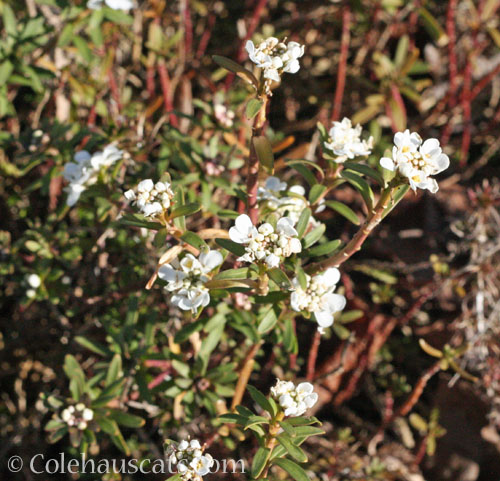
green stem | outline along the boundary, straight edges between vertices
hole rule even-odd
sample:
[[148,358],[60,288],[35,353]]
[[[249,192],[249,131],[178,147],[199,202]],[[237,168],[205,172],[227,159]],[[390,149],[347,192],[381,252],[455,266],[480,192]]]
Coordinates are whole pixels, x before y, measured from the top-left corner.
[[331,257],[323,261],[310,265],[305,269],[310,275],[327,269],[327,268],[339,266],[353,255],[360,250],[363,243],[370,234],[381,221],[385,210],[389,205],[396,187],[390,185],[383,190],[379,199],[376,205],[369,214],[361,227],[348,244],[340,251]]

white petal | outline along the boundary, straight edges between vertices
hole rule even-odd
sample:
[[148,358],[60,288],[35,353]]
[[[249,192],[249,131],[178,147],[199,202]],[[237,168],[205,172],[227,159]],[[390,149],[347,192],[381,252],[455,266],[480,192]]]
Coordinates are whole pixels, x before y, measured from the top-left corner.
[[380,160],[380,165],[384,168],[390,171],[394,171],[395,170],[395,166],[394,161],[390,158],[386,157],[382,157]]
[[222,254],[219,251],[213,250],[208,251],[208,252],[200,254],[199,259],[200,263],[205,267],[204,272],[209,272],[217,267],[222,264],[223,260]]

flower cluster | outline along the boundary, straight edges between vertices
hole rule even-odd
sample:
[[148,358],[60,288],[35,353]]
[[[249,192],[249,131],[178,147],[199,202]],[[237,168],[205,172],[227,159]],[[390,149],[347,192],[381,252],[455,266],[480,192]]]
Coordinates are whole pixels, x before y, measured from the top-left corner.
[[282,257],[286,258],[295,253],[301,252],[302,246],[297,233],[294,227],[294,223],[289,217],[284,217],[279,220],[275,229],[270,223],[265,223],[256,228],[250,219],[247,215],[243,214],[236,218],[234,226],[230,228],[229,233],[230,239],[234,242],[245,245],[245,254],[237,260],[253,263],[251,262],[263,262],[270,268],[278,267]]
[[[288,187],[286,182],[282,182],[278,177],[268,177],[263,187],[258,188],[257,198],[263,206],[268,208],[269,210],[277,213],[282,216],[286,216],[292,219],[294,225],[297,223],[303,210],[309,206],[305,198],[305,190],[303,186],[297,185]],[[325,210],[324,200],[322,200],[315,210],[315,214]],[[309,223],[309,227],[316,227],[320,223],[311,216]],[[280,197],[281,193],[287,192],[295,195],[287,195]]]
[[137,189],[137,193],[131,189],[125,192],[124,195],[126,199],[135,203],[143,215],[147,217],[155,217],[164,213],[171,205],[171,201],[174,195],[170,185],[168,182],[157,182],[156,184],[150,179],[145,179],[138,184]]
[[223,104],[215,102],[214,105],[214,115],[219,124],[223,127],[228,128],[232,127],[234,123],[235,113]]
[[26,276],[26,280],[27,284],[31,287],[27,289],[26,294],[28,298],[34,298],[36,295],[36,290],[40,287],[42,282],[40,276],[37,274],[33,273]]
[[79,403],[75,406],[70,406],[63,410],[61,414],[61,418],[67,425],[71,427],[75,426],[78,429],[83,431],[87,428],[88,422],[92,420],[94,416],[94,414],[92,410],[88,408],[82,403]]
[[394,137],[394,145],[392,153],[392,159],[384,156],[380,161],[380,165],[386,169],[397,173],[403,177],[407,178],[411,188],[415,191],[417,188],[426,189],[435,194],[439,188],[436,180],[430,177],[443,171],[449,167],[449,159],[447,155],[443,153],[438,140],[433,138],[423,142],[422,138],[416,133],[411,133],[408,129],[403,132],[396,133]]
[[271,395],[279,404],[284,411],[284,416],[300,416],[304,414],[308,408],[312,408],[318,399],[318,394],[314,392],[313,385],[307,382],[300,383],[296,387],[292,381],[277,380],[276,385],[271,388]]
[[366,156],[370,154],[373,147],[373,136],[366,140],[361,139],[362,128],[359,124],[353,128],[350,118],[344,118],[341,122],[335,121],[332,126],[329,132],[329,139],[323,143],[324,147],[335,155],[334,161],[337,163],[343,163],[348,159],[352,159],[359,156]]
[[101,151],[97,152],[92,155],[87,151],[83,150],[78,152],[74,155],[74,161],[66,164],[64,168],[63,177],[70,183],[64,190],[68,192],[67,205],[71,207],[76,204],[82,192],[97,181],[99,173],[102,168],[106,168],[112,165],[124,156],[124,151],[120,150],[114,145],[110,144]]
[[122,10],[127,11],[133,8],[133,0],[88,0],[87,4],[87,8],[94,9],[101,9],[104,4],[110,8],[116,10]]
[[335,313],[343,310],[346,304],[346,300],[344,296],[333,293],[340,278],[340,273],[338,269],[334,268],[330,268],[323,273],[313,276],[306,275],[306,286],[302,287],[297,277],[293,279],[292,284],[295,289],[291,296],[291,305],[292,309],[298,312],[305,311],[313,313],[319,326],[318,331],[323,334],[325,328],[329,327],[333,324]]
[[203,449],[198,440],[190,440],[192,441],[182,440],[177,446],[169,458],[169,462],[177,467],[177,470],[183,480],[190,480],[199,481],[205,475],[209,473],[211,468],[214,464],[214,460],[210,454],[204,454]]
[[191,254],[187,253],[180,262],[176,259],[170,264],[163,265],[159,268],[158,275],[161,279],[167,282],[166,290],[173,293],[171,300],[173,305],[183,310],[190,310],[195,313],[199,307],[205,307],[210,301],[209,289],[204,285],[210,278],[209,273],[222,264],[223,260],[222,254],[218,251],[210,250],[211,251],[201,253],[197,259]]
[[290,42],[286,44],[273,37],[269,37],[256,47],[252,41],[248,40],[245,47],[249,55],[250,60],[263,70],[263,75],[266,80],[266,91],[270,94],[270,86],[272,81],[279,82],[283,72],[295,73],[301,68],[298,59],[304,55],[304,46],[296,42]]

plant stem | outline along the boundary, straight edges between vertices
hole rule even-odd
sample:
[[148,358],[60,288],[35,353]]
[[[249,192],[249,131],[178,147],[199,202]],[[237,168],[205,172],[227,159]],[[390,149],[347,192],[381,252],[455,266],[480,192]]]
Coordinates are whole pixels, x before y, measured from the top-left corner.
[[339,252],[326,260],[307,266],[306,271],[310,274],[325,270],[330,267],[338,267],[355,253],[360,250],[363,243],[373,230],[381,221],[384,212],[391,200],[395,187],[388,185],[383,191],[376,205],[366,219],[364,223],[348,244]]
[[267,478],[268,471],[270,467],[270,459],[273,450],[277,443],[276,435],[278,435],[280,428],[279,422],[283,420],[284,416],[284,412],[279,412],[269,425],[269,431],[266,437],[265,447],[270,450],[269,459],[266,464],[265,468],[257,479],[263,479]]
[[250,152],[247,167],[247,204],[248,214],[253,224],[256,224],[258,220],[258,213],[257,196],[258,184],[259,160],[254,145],[254,138],[261,136],[266,120],[266,110],[268,98],[265,94],[262,98],[263,102],[261,108],[256,116],[252,130],[252,136],[250,142]]
[[321,333],[318,331],[316,331],[310,348],[309,353],[307,367],[307,375],[306,377],[307,381],[313,381],[315,373],[315,368],[318,352],[319,347],[321,339]]
[[255,363],[254,359],[259,349],[264,342],[261,340],[256,343],[252,345],[246,355],[241,368],[239,376],[231,406],[231,410],[235,410],[236,406],[240,404],[247,386],[249,378],[253,369]]

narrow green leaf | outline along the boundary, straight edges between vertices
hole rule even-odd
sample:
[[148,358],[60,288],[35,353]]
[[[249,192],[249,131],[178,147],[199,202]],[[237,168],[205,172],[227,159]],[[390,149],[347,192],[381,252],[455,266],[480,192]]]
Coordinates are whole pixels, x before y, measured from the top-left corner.
[[273,461],[273,465],[274,464],[280,467],[284,470],[296,481],[309,481],[309,477],[303,468],[294,462],[290,460],[283,458],[278,458]]
[[338,249],[341,244],[341,239],[335,240],[320,244],[308,250],[307,250],[306,254],[311,257],[317,257],[325,255],[329,255]]
[[221,56],[215,55],[211,57],[218,65],[235,74],[246,81],[251,84],[257,89],[258,87],[258,81],[253,73],[243,67],[237,63],[228,58]]
[[274,268],[269,270],[268,269],[267,273],[269,277],[278,287],[287,289],[291,287],[291,283],[287,276],[285,272],[278,268]]
[[243,256],[245,253],[245,247],[242,245],[234,242],[228,239],[220,238],[216,238],[215,241],[219,246],[238,256]]
[[122,368],[122,360],[120,354],[115,354],[112,360],[109,365],[106,377],[106,387],[114,383],[120,377]]
[[355,162],[344,162],[344,170],[349,170],[357,172],[365,175],[371,178],[376,182],[382,187],[384,187],[385,183],[383,178],[381,174],[376,170],[368,165]]
[[274,156],[271,145],[268,139],[264,136],[258,136],[253,138],[253,144],[258,158],[261,166],[269,173],[272,174],[274,170]]
[[[309,223],[310,217],[311,219],[312,212],[310,208],[307,208],[303,210],[295,227],[297,231],[299,239],[300,238],[302,238],[306,230]],[[318,185],[320,184],[315,184]]]
[[324,224],[321,224],[318,226],[310,232],[303,238],[302,242],[303,244],[303,248],[306,249],[317,242],[322,236],[325,231],[326,227]]
[[110,417],[114,420],[120,425],[131,428],[140,428],[145,424],[145,420],[138,416],[127,413],[114,409],[109,412]]
[[361,177],[353,172],[347,171],[342,171],[341,176],[347,180],[355,189],[359,191],[366,205],[367,205],[368,211],[372,211],[374,203],[374,195],[370,187],[366,181]]
[[260,447],[257,451],[255,455],[252,463],[251,472],[251,477],[256,480],[260,475],[264,469],[270,456],[271,452],[269,448]]
[[257,389],[251,385],[247,385],[247,389],[249,393],[252,398],[260,407],[274,416],[276,414],[275,409],[263,393],[262,393]]
[[191,215],[197,212],[201,209],[201,205],[197,203],[189,203],[184,205],[183,205],[173,210],[170,216],[171,219],[174,219],[178,217],[186,216]]
[[326,205],[334,210],[354,224],[359,226],[361,222],[360,221],[357,215],[351,208],[344,204],[340,202],[336,201],[326,201]]
[[320,198],[326,190],[326,186],[319,184],[315,184],[311,189],[309,193],[309,201],[311,205],[315,204]]
[[138,214],[127,213],[122,216],[119,220],[122,224],[127,225],[144,228],[148,229],[159,230],[163,228],[163,225],[157,222],[150,222],[144,217]]
[[76,336],[75,339],[76,342],[87,349],[95,353],[104,357],[108,356],[112,353],[107,347],[100,344],[94,341],[92,341],[82,336]]
[[294,444],[291,439],[285,432],[277,436],[278,441],[286,450],[289,455],[294,459],[302,463],[307,462],[308,460],[307,456],[303,450],[299,447]]
[[260,110],[263,104],[263,102],[257,99],[253,98],[247,103],[246,110],[246,115],[248,119],[253,119],[257,114]]
[[199,250],[208,250],[209,248],[206,242],[199,236],[195,233],[190,231],[186,231],[186,232],[182,234],[181,238],[183,241]]

